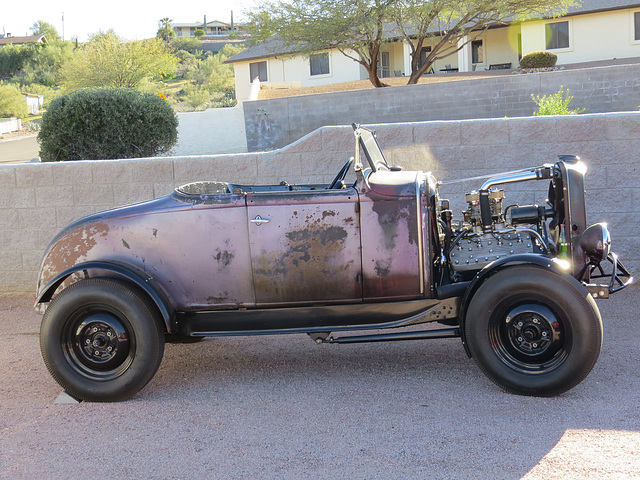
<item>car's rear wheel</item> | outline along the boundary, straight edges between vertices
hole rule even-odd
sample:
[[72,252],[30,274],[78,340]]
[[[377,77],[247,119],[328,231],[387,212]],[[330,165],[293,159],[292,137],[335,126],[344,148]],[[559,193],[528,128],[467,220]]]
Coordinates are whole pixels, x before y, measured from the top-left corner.
[[71,395],[82,400],[97,401],[119,401],[131,397],[147,384],[155,374],[161,362],[164,350],[164,331],[153,305],[130,286],[114,279],[86,279],[71,285],[56,296],[47,309],[42,321],[40,333],[41,351],[45,364],[56,381]]
[[602,341],[602,323],[596,304],[583,286],[572,277],[564,277],[554,272],[537,266],[526,265],[510,267],[493,275],[482,284],[471,300],[465,324],[465,331],[470,352],[483,372],[495,383],[508,391],[519,394],[542,396],[553,396],[564,392],[576,386],[589,374],[598,359]]

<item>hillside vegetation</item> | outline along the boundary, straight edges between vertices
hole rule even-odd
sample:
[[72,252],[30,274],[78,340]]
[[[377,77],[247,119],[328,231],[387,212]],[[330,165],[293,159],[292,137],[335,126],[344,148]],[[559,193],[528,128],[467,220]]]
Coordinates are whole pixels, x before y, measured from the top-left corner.
[[[160,37],[138,41],[124,41],[113,31],[95,33],[87,43],[61,40],[51,25],[39,21],[31,28],[34,34],[44,33],[50,40],[50,44],[3,45],[0,49],[0,87],[4,87],[7,92],[30,93],[44,96],[45,108],[56,97],[86,87],[120,87],[131,88],[163,97],[176,111],[201,110],[205,108],[231,106],[236,104],[234,88],[233,67],[223,62],[245,48],[241,43],[231,42],[216,53],[204,51],[200,40],[193,38],[177,38],[169,36],[167,40]],[[0,103],[0,116],[11,116],[17,114],[12,102]],[[3,108],[4,103],[12,107]]]

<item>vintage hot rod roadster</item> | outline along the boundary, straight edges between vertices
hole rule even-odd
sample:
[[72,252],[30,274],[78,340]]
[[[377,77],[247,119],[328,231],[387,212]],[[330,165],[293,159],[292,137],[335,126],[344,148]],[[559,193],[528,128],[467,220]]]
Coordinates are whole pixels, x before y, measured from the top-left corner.
[[[347,161],[330,184],[249,186],[213,181],[186,184],[165,197],[88,216],[72,223],[55,237],[43,256],[35,306],[44,313],[40,332],[42,356],[53,377],[71,396],[92,401],[120,401],[133,395],[150,381],[161,363],[165,341],[212,336],[306,333],[317,343],[349,343],[461,337],[466,353],[474,358],[482,371],[500,387],[518,394],[552,396],[577,386],[588,374],[598,359],[602,340],[602,323],[594,298],[606,298],[634,280],[610,249],[610,237],[605,224],[586,225],[584,178],[586,167],[576,156],[561,156],[556,163],[484,177],[479,190],[468,193],[462,219],[454,220],[448,201],[439,197],[439,182],[430,174],[388,165],[372,131],[354,124],[356,155]],[[503,205],[504,191],[497,186],[539,180],[549,191],[546,205]],[[416,328],[416,324],[439,323],[439,328]]]

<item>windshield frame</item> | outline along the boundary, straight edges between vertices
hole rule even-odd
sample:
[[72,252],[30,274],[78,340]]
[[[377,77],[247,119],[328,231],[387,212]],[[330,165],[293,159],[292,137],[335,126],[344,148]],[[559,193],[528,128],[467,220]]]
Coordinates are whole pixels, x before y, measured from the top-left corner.
[[352,126],[356,140],[356,163],[361,163],[360,158],[360,150],[361,148],[372,171],[375,172],[379,170],[391,170],[382,151],[376,137],[375,131],[354,123]]

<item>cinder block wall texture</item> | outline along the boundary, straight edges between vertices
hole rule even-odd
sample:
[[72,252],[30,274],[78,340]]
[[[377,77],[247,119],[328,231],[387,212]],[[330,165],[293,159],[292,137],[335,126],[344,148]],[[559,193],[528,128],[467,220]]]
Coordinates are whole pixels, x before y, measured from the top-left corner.
[[261,151],[283,147],[324,125],[348,125],[352,123],[387,123],[461,119],[470,119],[530,116],[538,108],[530,96],[555,94],[563,85],[573,97],[571,108],[586,108],[585,113],[617,112],[638,110],[640,103],[640,63],[626,65],[607,66],[548,72],[505,75],[481,78],[471,76],[460,81],[363,90],[244,102],[244,109],[248,151]]
[[[283,149],[268,153],[59,163],[0,166],[0,294],[33,296],[41,257],[52,237],[69,222],[88,214],[121,205],[148,200],[168,194],[178,185],[197,180],[218,180],[240,183],[276,184],[283,180],[290,183],[329,182],[354,151],[354,139],[350,127],[324,127]],[[614,250],[637,272],[640,268],[640,227],[637,215],[640,208],[640,113],[626,113],[573,116],[426,122],[375,125],[379,140],[390,162],[411,169],[430,171],[440,180],[474,176],[554,162],[557,154],[578,153],[589,166],[586,184],[589,222],[608,221],[612,232]],[[538,181],[509,188],[507,202],[543,202],[547,187]],[[480,187],[483,180],[442,185],[442,196],[451,198],[457,218],[464,205],[463,193]],[[542,190],[542,198],[532,192]]]

